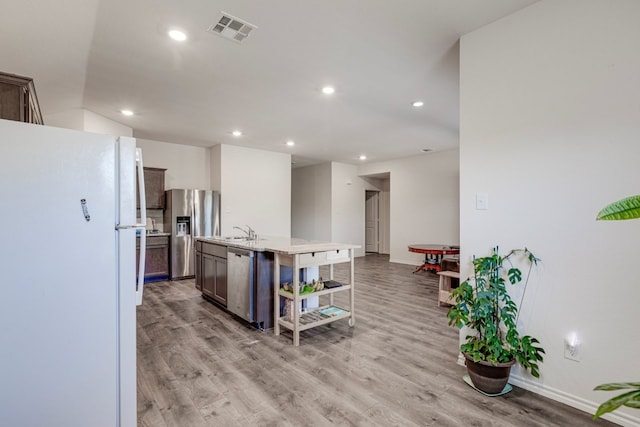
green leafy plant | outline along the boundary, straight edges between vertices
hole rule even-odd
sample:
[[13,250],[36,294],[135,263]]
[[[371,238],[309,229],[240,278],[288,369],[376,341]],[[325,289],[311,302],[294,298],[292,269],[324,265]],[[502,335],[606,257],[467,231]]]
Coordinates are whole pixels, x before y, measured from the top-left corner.
[[640,195],[637,195],[621,199],[606,206],[598,213],[596,220],[627,220],[640,218]]
[[530,266],[524,284],[521,303],[524,297],[531,269],[539,260],[527,248],[512,250],[504,256],[500,255],[497,246],[490,256],[473,258],[474,275],[458,286],[452,293],[453,306],[448,311],[449,324],[461,328],[466,325],[475,332],[466,337],[466,342],[459,348],[476,362],[485,361],[495,365],[517,360],[524,369],[529,370],[534,377],[539,377],[539,368],[538,363],[543,361],[544,349],[537,345],[540,341],[528,335],[520,336],[517,329],[518,307],[509,294],[506,287],[507,278],[511,286],[522,282],[522,271],[513,265],[512,258],[523,255]]
[[[610,391],[625,390],[629,390],[606,401],[600,405],[594,415],[594,420],[605,414],[615,410],[623,406],[640,409],[640,382],[625,382],[623,383],[610,383],[597,386],[594,390]],[[636,195],[619,200],[604,207],[598,214],[596,220],[627,220],[640,218],[640,195]]]
[[604,414],[615,410],[622,406],[626,406],[631,408],[640,409],[640,382],[628,382],[626,383],[609,383],[600,385],[594,388],[594,390],[610,391],[619,390],[630,390],[614,397],[601,404],[594,415],[594,420]]

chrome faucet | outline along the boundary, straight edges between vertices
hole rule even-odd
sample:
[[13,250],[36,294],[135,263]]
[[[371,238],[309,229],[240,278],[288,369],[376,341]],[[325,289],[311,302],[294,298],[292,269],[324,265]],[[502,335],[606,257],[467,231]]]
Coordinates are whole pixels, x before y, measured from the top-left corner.
[[255,231],[248,225],[246,225],[249,232],[249,239],[252,240],[253,240],[257,238]]
[[246,225],[247,229],[247,230],[237,226],[234,226],[233,229],[237,229],[240,230],[246,234],[247,234],[249,240],[253,240],[256,238],[256,234],[254,230],[248,225]]

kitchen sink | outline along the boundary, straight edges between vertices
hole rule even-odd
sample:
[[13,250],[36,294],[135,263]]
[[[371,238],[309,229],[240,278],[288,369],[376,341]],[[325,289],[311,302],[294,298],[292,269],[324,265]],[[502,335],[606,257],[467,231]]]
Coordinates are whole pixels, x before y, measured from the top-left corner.
[[222,240],[233,242],[240,242],[252,240],[247,236],[227,236],[222,238],[224,239]]
[[213,239],[216,240],[228,242],[252,242],[260,240],[264,240],[261,238],[250,238],[247,236],[214,236]]
[[218,237],[217,239],[223,240],[229,242],[251,242],[255,241],[264,240],[263,238],[253,237],[255,238],[250,238],[247,236],[224,236],[222,237]]

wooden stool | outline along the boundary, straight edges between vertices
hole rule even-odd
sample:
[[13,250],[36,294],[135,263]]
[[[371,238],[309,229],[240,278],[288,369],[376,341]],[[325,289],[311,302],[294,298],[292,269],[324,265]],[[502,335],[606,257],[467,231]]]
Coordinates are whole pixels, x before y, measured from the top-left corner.
[[451,305],[452,303],[450,298],[451,296],[451,278],[460,279],[460,273],[452,271],[442,271],[437,273],[440,277],[439,282],[438,307],[443,303]]

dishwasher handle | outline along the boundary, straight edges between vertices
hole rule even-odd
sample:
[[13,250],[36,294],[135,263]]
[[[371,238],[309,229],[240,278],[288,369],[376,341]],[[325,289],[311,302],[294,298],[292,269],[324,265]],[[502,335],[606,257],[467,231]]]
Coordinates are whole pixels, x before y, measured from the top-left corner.
[[251,258],[254,257],[254,251],[249,250],[245,249],[229,247],[227,250],[227,253],[229,259],[231,256],[235,256],[239,257],[246,256]]

